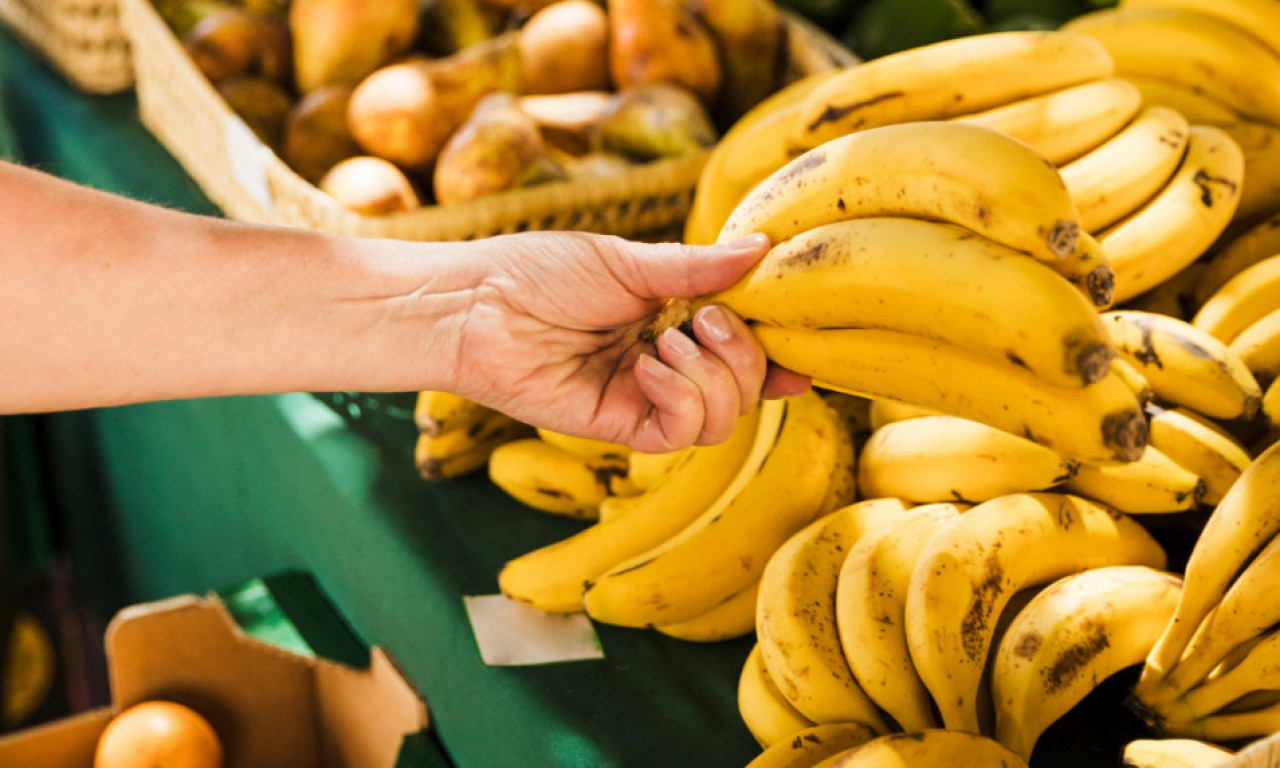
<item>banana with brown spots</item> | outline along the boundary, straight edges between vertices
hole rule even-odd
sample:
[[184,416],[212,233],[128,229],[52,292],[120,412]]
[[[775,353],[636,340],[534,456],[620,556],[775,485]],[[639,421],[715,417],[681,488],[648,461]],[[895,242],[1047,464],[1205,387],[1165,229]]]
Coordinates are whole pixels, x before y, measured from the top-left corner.
[[699,301],[723,304],[748,320],[778,326],[814,329],[873,328],[914,334],[950,343],[995,360],[1015,362],[1055,386],[1081,387],[1105,377],[1112,354],[1109,338],[1091,301],[1048,265],[957,225],[902,217],[870,217],[818,225],[774,246],[762,261],[733,286]]
[[1029,146],[993,129],[959,122],[933,121],[888,125],[841,136],[799,155],[758,184],[736,207],[721,229],[717,242],[724,242],[757,232],[765,233],[775,244],[820,225],[849,219],[876,216],[902,216],[951,222],[1016,250],[1048,262],[1067,257],[1074,251],[1080,228],[1079,214],[1056,168]]
[[1150,386],[1157,401],[1171,405],[1181,405],[1211,418],[1220,419],[1252,418],[1260,406],[1262,392],[1258,382],[1242,358],[1213,336],[1185,321],[1159,314],[1134,310],[1115,310],[1101,315],[1117,354],[1139,370]]
[[1013,594],[1025,588],[1046,583],[1079,571],[1111,565],[1143,565],[1161,570],[1167,562],[1163,549],[1140,525],[1120,512],[1075,496],[1051,493],[1008,495],[973,507],[929,539],[913,569],[908,589],[905,614],[908,644],[917,670],[937,705],[946,728],[979,733],[993,714],[979,694],[997,621]]
[[1178,576],[1144,566],[1123,565],[1091,569],[1059,579],[1037,594],[1013,619],[998,646],[990,672],[996,723],[996,739],[1028,760],[1041,733],[1083,699],[1098,684],[1120,670],[1143,662],[1173,613],[1182,585]]

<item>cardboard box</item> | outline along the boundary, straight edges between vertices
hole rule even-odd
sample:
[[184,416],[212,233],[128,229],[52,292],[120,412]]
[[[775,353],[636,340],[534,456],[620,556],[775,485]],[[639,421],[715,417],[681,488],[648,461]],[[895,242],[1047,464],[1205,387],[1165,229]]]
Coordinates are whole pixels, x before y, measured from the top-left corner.
[[112,693],[112,707],[95,710],[0,738],[0,768],[91,768],[97,739],[114,713],[148,699],[165,699],[190,706],[208,719],[223,740],[226,768],[394,768],[405,737],[423,731],[429,723],[426,704],[380,647],[371,649],[369,668],[358,669],[325,659],[298,656],[245,635],[218,597],[184,596],[125,608],[111,620],[104,639]]

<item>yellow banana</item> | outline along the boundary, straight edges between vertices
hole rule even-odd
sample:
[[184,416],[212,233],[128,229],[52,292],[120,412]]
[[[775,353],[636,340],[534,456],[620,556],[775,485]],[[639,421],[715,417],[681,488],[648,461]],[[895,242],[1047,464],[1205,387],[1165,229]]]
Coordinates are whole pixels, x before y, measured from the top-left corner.
[[1231,342],[1228,348],[1260,382],[1265,382],[1269,385],[1280,376],[1280,308],[1277,308],[1249,325]]
[[992,359],[1013,361],[1055,386],[1079,387],[1104,377],[1113,351],[1093,305],[1049,266],[958,226],[909,218],[873,217],[819,225],[778,244],[736,284],[705,299],[728,307],[744,318],[773,325],[811,329],[872,328],[909,333],[946,342]]
[[1142,95],[1134,85],[1120,78],[1109,78],[1075,85],[979,112],[960,116],[951,120],[981,125],[1000,131],[1029,145],[1051,163],[1060,166],[1073,160],[1103,144],[1129,123],[1141,107]]
[[1065,490],[1103,503],[1128,514],[1163,513],[1191,510],[1198,507],[1205,495],[1205,483],[1193,472],[1175,462],[1152,445],[1148,445],[1142,456],[1136,461],[1125,464],[1102,466],[1081,464],[1074,476],[1066,481]]
[[1261,389],[1240,356],[1220,341],[1185,321],[1162,315],[1131,310],[1115,310],[1101,314],[1109,331],[1117,353],[1137,368],[1150,385],[1157,399],[1166,403],[1184,406],[1209,417],[1222,419],[1251,418],[1260,407]]
[[1169,670],[1164,680],[1165,687],[1184,693],[1202,683],[1234,648],[1273,629],[1280,618],[1280,602],[1275,595],[1275,586],[1280,575],[1280,538],[1273,538],[1235,579],[1214,611],[1208,615],[1195,632],[1178,662]]
[[[1251,711],[1216,714],[1205,717],[1198,725],[1198,738],[1213,742],[1237,742],[1272,735],[1280,731],[1280,704],[1274,704],[1268,707]],[[1258,765],[1274,765],[1274,751],[1267,757],[1262,758]]]
[[625,458],[617,456],[583,457],[537,437],[508,442],[495,449],[488,462],[489,478],[502,490],[525,505],[541,511],[584,520],[596,520],[598,506],[607,497],[614,494],[612,488],[617,479],[625,480],[627,465]]
[[1219,712],[1248,695],[1256,692],[1280,690],[1280,633],[1273,630],[1261,637],[1259,642],[1250,644],[1244,656],[1232,665],[1222,664],[1223,669],[1187,691],[1182,698],[1169,704],[1165,727],[1178,732],[1194,732],[1196,722],[1214,713]]
[[1123,357],[1117,356],[1112,359],[1111,370],[1130,390],[1141,404],[1146,405],[1154,399],[1154,394],[1147,379],[1136,367]]
[[1125,72],[1122,76],[1136,86],[1142,94],[1144,106],[1162,106],[1178,111],[1189,121],[1193,123],[1216,125],[1241,119],[1240,114],[1208,93],[1196,90],[1177,82]]
[[420,433],[415,446],[415,462],[420,475],[425,479],[433,481],[449,479],[476,471],[484,467],[495,449],[503,444],[535,434],[533,428],[496,411],[492,411],[466,429],[454,429],[433,436],[425,432]]
[[1173,574],[1143,566],[1122,565],[1091,569],[1061,578],[1037,594],[1016,614],[999,644],[991,664],[992,697],[995,707],[996,739],[1027,760],[1042,733],[1089,694],[1100,682],[1123,669],[1141,663],[1172,615],[1181,587],[1181,580]]
[[1246,268],[1231,278],[1201,306],[1192,320],[1192,324],[1223,342],[1228,344],[1250,325],[1268,313],[1280,308],[1280,251],[1274,256],[1264,259]]
[[983,110],[1111,75],[1114,67],[1106,51],[1093,40],[1054,32],[1024,32],[1018,31],[963,37],[903,51],[851,67],[817,87],[803,100],[790,144],[797,149],[809,149],[853,131],[918,120],[935,120]]
[[1186,409],[1174,408],[1169,410],[1155,409],[1149,418],[1149,448],[1156,449],[1203,480],[1205,487],[1203,503],[1214,506],[1223,498],[1252,460],[1247,450],[1227,432],[1206,419]]
[[693,448],[654,486],[636,498],[635,506],[623,514],[597,523],[572,536],[506,562],[498,576],[499,589],[508,597],[546,611],[572,612],[582,610],[583,584],[623,561],[670,538],[711,506],[722,493],[745,482],[755,473],[746,467],[762,423],[762,412],[770,412],[770,425],[776,430],[779,406],[765,404],[740,418],[731,437],[720,445]]
[[1213,17],[1247,31],[1255,36],[1280,56],[1280,9],[1274,3],[1256,0],[1122,0],[1121,7],[1147,7],[1178,8],[1189,12]]
[[1167,560],[1159,544],[1134,520],[1109,508],[1071,495],[1040,493],[1008,495],[973,507],[937,533],[927,542],[912,572],[906,602],[906,635],[916,669],[935,700],[947,728],[978,733],[984,716],[979,709],[978,694],[997,621],[1010,596],[1021,589],[1090,568],[1126,564],[1163,568]]
[[1184,590],[1173,618],[1146,661],[1140,678],[1134,689],[1134,697],[1149,708],[1156,709],[1182,692],[1175,683],[1170,685],[1166,677],[1183,656],[1191,639],[1212,608],[1217,605],[1242,567],[1280,530],[1280,444],[1276,444],[1253,461],[1214,510],[1199,535],[1184,569]]
[[835,597],[835,623],[840,643],[854,678],[875,704],[888,713],[901,728],[908,731],[937,727],[929,694],[916,672],[908,648],[904,625],[905,602],[911,571],[927,540],[945,523],[959,515],[961,508],[951,504],[927,504],[902,513],[899,520],[864,534],[853,543],[839,571]]
[[2,645],[6,652],[0,656],[0,727],[11,731],[25,724],[45,703],[53,687],[57,670],[57,653],[50,634],[38,619],[29,611],[19,609],[14,616],[9,636]]
[[749,763],[746,768],[808,768],[827,757],[863,744],[876,738],[879,734],[867,726],[860,723],[830,723],[816,725],[797,732],[792,738],[772,745]]
[[739,638],[753,633],[755,629],[755,618],[759,579],[723,602],[704,613],[686,621],[656,627],[657,631],[670,637],[691,642],[710,643]]
[[1237,122],[1225,123],[1218,126],[1235,141],[1242,151],[1245,169],[1243,186],[1233,223],[1253,223],[1280,209],[1280,127],[1262,122],[1242,120]]
[[1060,173],[1079,212],[1083,230],[1097,233],[1137,210],[1166,185],[1180,162],[1188,140],[1190,125],[1182,114],[1168,107],[1148,106],[1127,126],[1091,151],[1063,166]]
[[1212,768],[1220,764],[1233,755],[1231,751],[1205,742],[1189,739],[1169,739],[1141,739],[1130,742],[1123,751],[1123,768]]
[[942,415],[938,411],[889,400],[869,400],[869,420],[872,433],[889,424],[903,420]]
[[438,391],[423,391],[418,393],[415,405],[414,420],[419,431],[430,436],[435,436],[455,430],[465,430],[493,416],[496,411],[451,393]]
[[763,231],[775,244],[821,224],[873,216],[903,216],[949,221],[1011,248],[1050,262],[1073,252],[1079,232],[1079,217],[1058,171],[1026,145],[987,127],[951,122],[918,122],[885,126],[842,136],[799,155],[757,185],[732,212],[718,236],[719,243]]
[[1097,11],[1080,16],[1063,25],[1063,30],[1093,37],[1105,46],[1113,58],[1117,74],[1122,77],[1132,74],[1174,81],[1196,91],[1210,94],[1246,117],[1280,124],[1280,58],[1251,33],[1221,20],[1177,8],[1122,7]]
[[1201,256],[1228,226],[1239,203],[1244,171],[1243,155],[1238,145],[1219,128],[1194,124],[1189,130],[1187,148],[1177,169],[1167,184],[1143,206],[1099,234],[1098,240],[1110,259],[1115,278],[1115,302],[1123,302],[1152,288],[1171,277]]
[[930,729],[922,731],[887,735],[814,764],[812,768],[883,768],[915,766],[931,768],[973,768],[980,766],[1007,768],[1027,768],[1025,761],[993,739],[971,733],[952,730]]
[[538,427],[537,432],[538,437],[546,442],[583,458],[602,458],[627,460],[632,450],[629,446],[570,435]]
[[684,449],[676,451],[656,454],[649,454],[633,451],[628,458],[629,467],[628,472],[628,477],[632,484],[640,491],[644,491],[654,487],[658,482],[682,460],[686,452],[692,449]]
[[712,149],[699,176],[684,233],[684,242],[697,245],[714,243],[725,220],[750,189],[793,157],[789,142],[801,103],[818,85],[839,74],[839,68],[809,75],[784,87],[753,107],[730,127]]
[[605,522],[612,518],[619,516],[641,505],[641,494],[626,496],[608,496],[601,501],[597,509],[597,521]]
[[778,689],[764,666],[759,644],[753,646],[746,659],[738,681],[737,698],[739,713],[749,731],[761,747],[767,749],[773,744],[789,741],[796,733],[816,725],[794,708]]
[[1209,258],[1204,275],[1194,291],[1197,304],[1203,304],[1231,278],[1253,264],[1280,253],[1280,213],[1277,213],[1232,238]]
[[588,615],[600,622],[624,626],[643,627],[681,622],[699,615],[759,578],[770,556],[789,536],[815,518],[826,494],[836,459],[835,431],[840,428],[835,415],[813,391],[781,401],[783,410],[775,430],[761,430],[759,469],[739,487],[730,489],[675,535],[660,544],[619,563],[597,577],[588,580],[582,598]]
[[760,324],[753,329],[770,359],[787,368],[811,376],[819,385],[877,399],[893,399],[980,422],[1037,441],[1069,459],[1099,463],[1136,460],[1146,443],[1146,421],[1136,397],[1120,379],[1112,374],[1085,388],[1056,388],[1012,363],[990,360],[954,346],[908,334],[863,329],[807,330]]
[[946,415],[937,415],[894,422],[874,432],[861,451],[858,464],[859,487],[866,496],[893,496],[916,502],[981,502],[1012,493],[1044,490],[1068,481],[1076,474],[1077,462],[1065,459],[1043,445],[978,422]]
[[797,710],[816,723],[861,722],[883,734],[888,728],[868,695],[854,678],[842,648],[836,625],[835,598],[839,573],[846,554],[861,538],[880,527],[891,526],[905,515],[905,505],[898,499],[873,499],[854,504],[826,515],[794,534],[771,556],[762,576],[756,616],[756,629],[764,666],[783,695]]
[[857,496],[856,452],[854,438],[848,427],[848,423],[840,413],[830,405],[830,397],[822,396],[823,401],[831,411],[835,418],[835,426],[833,439],[835,443],[835,462],[828,480],[826,493],[818,508],[817,515],[824,515],[853,503]]

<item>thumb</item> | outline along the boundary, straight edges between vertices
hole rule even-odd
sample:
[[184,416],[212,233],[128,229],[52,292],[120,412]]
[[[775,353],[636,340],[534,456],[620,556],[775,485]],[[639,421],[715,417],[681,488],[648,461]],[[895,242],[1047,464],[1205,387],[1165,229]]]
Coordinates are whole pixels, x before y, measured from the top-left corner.
[[769,251],[769,240],[764,234],[756,234],[722,244],[697,246],[674,243],[646,244],[630,243],[616,251],[616,258],[621,262],[614,271],[633,294],[648,299],[677,298],[696,298],[727,288],[735,283]]

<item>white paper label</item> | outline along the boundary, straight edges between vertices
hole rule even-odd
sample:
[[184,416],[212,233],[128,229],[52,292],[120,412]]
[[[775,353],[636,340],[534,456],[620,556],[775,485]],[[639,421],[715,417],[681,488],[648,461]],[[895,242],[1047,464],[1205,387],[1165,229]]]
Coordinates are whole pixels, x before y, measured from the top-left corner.
[[545,612],[499,595],[464,596],[464,601],[482,660],[488,666],[519,666],[605,658],[592,624],[585,613],[564,614]]
[[270,151],[258,138],[244,121],[238,115],[231,115],[227,119],[224,131],[228,159],[233,176],[266,213],[272,213],[273,203],[266,175],[264,157]]

